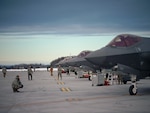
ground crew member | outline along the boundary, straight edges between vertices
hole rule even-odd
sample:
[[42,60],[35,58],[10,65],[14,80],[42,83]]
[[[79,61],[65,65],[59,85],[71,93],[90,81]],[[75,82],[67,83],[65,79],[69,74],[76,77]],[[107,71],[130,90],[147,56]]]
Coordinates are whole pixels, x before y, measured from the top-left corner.
[[70,75],[69,69],[68,67],[66,73],[67,71],[67,75]]
[[122,81],[122,75],[118,75],[118,84],[122,84],[123,79]]
[[33,72],[31,68],[31,66],[29,66],[28,71],[28,80],[32,80],[32,76]]
[[6,73],[7,71],[5,67],[2,69],[3,77],[5,78],[6,77]]
[[51,67],[50,70],[51,76],[53,76],[53,67]]
[[60,77],[61,81],[62,79],[62,69],[60,65],[58,67],[58,81]]
[[12,83],[12,86],[13,92],[20,92],[18,90],[19,88],[23,88],[23,85],[20,80],[19,75],[17,75],[15,79]]

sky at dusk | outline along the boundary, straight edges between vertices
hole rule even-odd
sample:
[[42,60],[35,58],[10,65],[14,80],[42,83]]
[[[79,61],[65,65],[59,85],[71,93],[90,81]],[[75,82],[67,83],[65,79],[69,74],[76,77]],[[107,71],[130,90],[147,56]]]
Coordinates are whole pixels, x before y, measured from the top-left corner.
[[112,40],[116,35],[123,34],[127,33],[146,37],[150,37],[150,0],[0,0],[0,65],[4,65],[24,63],[40,63],[49,64],[53,60],[63,56],[78,55],[81,51],[86,50],[91,50],[93,51],[99,49],[104,46]]

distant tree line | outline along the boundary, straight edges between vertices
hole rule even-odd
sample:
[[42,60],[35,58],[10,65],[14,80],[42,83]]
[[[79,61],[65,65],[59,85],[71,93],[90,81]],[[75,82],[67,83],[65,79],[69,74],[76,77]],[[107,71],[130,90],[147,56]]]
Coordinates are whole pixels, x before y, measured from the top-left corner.
[[46,68],[50,65],[46,65],[39,63],[41,64],[23,64],[9,65],[0,65],[0,69],[2,69],[4,67],[8,69],[26,69],[30,66],[33,68]]

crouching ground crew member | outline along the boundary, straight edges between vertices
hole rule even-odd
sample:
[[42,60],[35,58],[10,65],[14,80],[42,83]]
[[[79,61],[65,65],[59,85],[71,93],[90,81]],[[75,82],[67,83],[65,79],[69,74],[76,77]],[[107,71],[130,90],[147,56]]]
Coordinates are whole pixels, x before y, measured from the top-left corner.
[[20,80],[19,75],[17,75],[15,79],[12,83],[12,86],[13,92],[19,92],[18,89],[23,88],[23,85]]

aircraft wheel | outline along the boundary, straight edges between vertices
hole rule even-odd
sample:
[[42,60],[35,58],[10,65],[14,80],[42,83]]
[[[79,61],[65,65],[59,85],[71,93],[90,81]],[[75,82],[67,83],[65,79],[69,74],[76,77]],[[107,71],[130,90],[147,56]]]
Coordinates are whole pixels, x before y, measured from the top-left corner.
[[129,94],[132,95],[136,95],[137,93],[137,88],[133,85],[132,84],[129,88]]
[[122,83],[127,84],[127,81],[125,80],[122,81],[124,82]]

